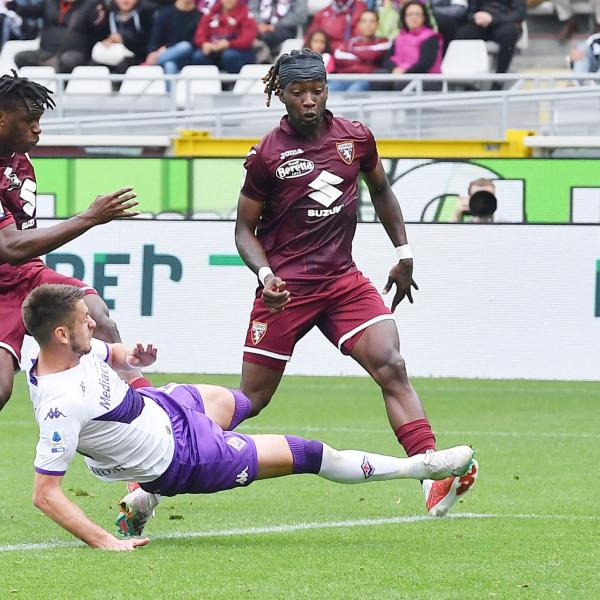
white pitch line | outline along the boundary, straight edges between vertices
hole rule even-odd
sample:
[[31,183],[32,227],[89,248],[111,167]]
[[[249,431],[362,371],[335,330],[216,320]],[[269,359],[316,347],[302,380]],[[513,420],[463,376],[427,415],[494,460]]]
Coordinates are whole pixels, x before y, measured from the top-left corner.
[[[436,431],[434,432],[441,435],[482,436],[511,437],[536,437],[567,438],[600,438],[600,432],[583,432],[579,433],[573,432],[521,432],[499,431]],[[246,430],[253,431],[267,432],[280,431],[299,431],[329,433],[366,433],[381,434],[390,433],[391,429],[376,429],[336,427],[294,426],[279,426],[257,425],[243,423],[238,431],[242,432]]]
[[[179,540],[205,538],[230,537],[293,533],[299,531],[346,528],[403,524],[439,521],[434,517],[418,515],[416,516],[404,516],[374,519],[365,519],[327,522],[311,522],[283,525],[217,530],[195,531],[179,531],[152,536],[151,540]],[[493,519],[497,518],[512,519],[555,520],[600,521],[600,516],[572,515],[506,514],[456,513],[445,518],[444,520],[479,519]],[[82,542],[74,541],[61,541],[30,543],[12,544],[0,546],[0,553],[19,551],[26,552],[41,550],[71,548],[85,546]]]

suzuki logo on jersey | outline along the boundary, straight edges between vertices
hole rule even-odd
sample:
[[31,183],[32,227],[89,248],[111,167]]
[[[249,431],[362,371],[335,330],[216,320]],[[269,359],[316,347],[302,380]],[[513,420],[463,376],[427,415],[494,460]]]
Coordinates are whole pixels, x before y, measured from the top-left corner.
[[329,209],[308,209],[307,216],[312,217],[325,217],[337,214],[340,212],[344,205],[340,205]]
[[257,345],[262,339],[266,333],[269,324],[265,323],[256,321],[252,321],[251,332],[251,336],[253,345]]
[[306,159],[292,159],[279,166],[276,171],[276,176],[281,180],[301,177],[310,173],[314,170],[315,167],[313,161]]
[[280,154],[280,159],[282,160],[291,156],[294,156],[299,155],[304,153],[303,149],[297,148],[299,149],[293,149],[285,151],[281,153]]
[[338,153],[344,162],[349,165],[353,162],[354,156],[354,141],[349,141],[347,142],[340,142],[336,143],[336,146]]
[[4,172],[4,175],[9,179],[9,185],[6,191],[10,191],[18,188],[21,186],[21,182],[17,175],[13,171],[12,167],[7,167]]
[[318,202],[327,208],[344,193],[334,186],[342,183],[343,179],[334,174],[327,171],[323,170],[318,177],[308,184],[310,188],[316,190],[308,195],[310,198]]
[[53,419],[62,417],[66,417],[67,416],[63,413],[57,408],[52,409],[52,407],[44,419],[45,420],[49,419],[47,418]]

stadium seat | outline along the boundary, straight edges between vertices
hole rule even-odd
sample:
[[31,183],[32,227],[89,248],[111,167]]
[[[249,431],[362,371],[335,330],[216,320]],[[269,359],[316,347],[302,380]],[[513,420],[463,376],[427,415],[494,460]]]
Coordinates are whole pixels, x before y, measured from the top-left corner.
[[293,38],[285,40],[280,47],[280,51],[279,55],[286,54],[290,53],[293,50],[299,50],[303,48],[304,44],[304,40],[301,36],[300,38]]
[[260,64],[248,64],[243,66],[240,72],[240,75],[251,76],[255,76],[257,80],[236,80],[233,89],[233,93],[238,95],[249,94],[262,94],[264,91],[264,83],[260,80],[268,73],[268,65]]
[[444,75],[472,76],[490,73],[490,69],[486,43],[482,40],[453,40],[449,45],[441,65],[441,70]]
[[72,95],[112,95],[112,84],[110,78],[110,72],[107,66],[76,66],[72,72],[65,88],[65,94]]
[[149,66],[141,66],[132,66],[128,68],[119,91],[120,94],[139,95],[166,95],[167,92],[163,68],[157,65]]
[[22,51],[35,50],[39,49],[40,43],[39,37],[33,40],[10,40],[5,42],[0,53],[0,74],[8,73],[12,69],[16,69],[14,58],[16,54]]
[[222,88],[218,67],[214,65],[187,65],[181,71],[176,86],[176,102],[177,108],[185,108],[193,105],[193,100],[195,95],[221,94]]
[[54,78],[56,74],[55,69],[50,66],[26,66],[28,67],[23,67],[18,71],[19,76],[27,78],[40,84],[46,87],[55,93],[57,88],[57,82]]

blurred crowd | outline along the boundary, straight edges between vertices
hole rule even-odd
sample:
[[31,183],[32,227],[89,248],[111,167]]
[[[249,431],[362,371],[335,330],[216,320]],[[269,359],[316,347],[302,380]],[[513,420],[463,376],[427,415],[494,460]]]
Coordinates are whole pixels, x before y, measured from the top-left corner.
[[[222,72],[237,73],[244,64],[271,62],[276,59],[284,42],[290,38],[304,37],[304,45],[323,55],[330,73],[439,73],[444,53],[451,41],[457,39],[481,39],[498,43],[497,72],[508,72],[526,13],[526,0],[334,0],[311,17],[305,0],[141,0],[0,0],[0,40],[40,38],[40,49],[19,52],[15,58],[16,66],[51,65],[59,72],[69,73],[77,65],[106,65],[114,73],[124,73],[131,65],[160,65],[167,74],[175,74],[187,65],[216,65]],[[330,87],[336,90],[358,90],[377,89],[378,83],[362,81],[332,81]]]

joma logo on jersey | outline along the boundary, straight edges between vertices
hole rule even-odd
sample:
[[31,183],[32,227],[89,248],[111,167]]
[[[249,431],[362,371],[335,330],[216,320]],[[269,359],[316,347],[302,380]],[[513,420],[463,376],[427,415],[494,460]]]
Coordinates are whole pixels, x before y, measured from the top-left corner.
[[256,345],[260,342],[266,333],[269,324],[265,323],[256,321],[252,321],[251,332],[252,344]]
[[280,159],[282,160],[291,156],[296,156],[304,153],[303,149],[298,148],[296,149],[291,149],[280,153]]
[[343,205],[339,205],[341,206],[336,206],[330,209],[308,209],[307,214],[310,217],[324,217],[334,215],[339,213],[343,207]]
[[310,173],[314,170],[315,167],[313,161],[306,159],[292,159],[279,166],[276,171],[276,176],[280,179],[288,179],[300,177]]

